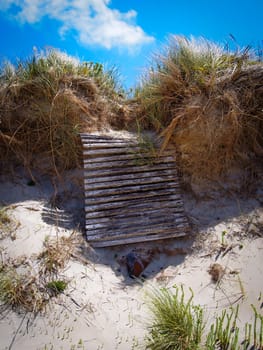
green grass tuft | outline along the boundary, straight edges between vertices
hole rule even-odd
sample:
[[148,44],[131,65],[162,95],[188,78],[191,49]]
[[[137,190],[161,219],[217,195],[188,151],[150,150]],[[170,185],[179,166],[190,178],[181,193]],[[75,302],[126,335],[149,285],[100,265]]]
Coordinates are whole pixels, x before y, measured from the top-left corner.
[[68,283],[66,281],[62,280],[52,280],[46,284],[46,287],[50,290],[56,295],[64,292],[64,291],[67,287]]
[[149,328],[149,335],[147,339],[147,344],[146,348],[152,350],[195,350],[200,348],[201,337],[204,326],[203,319],[203,311],[199,306],[194,306],[192,302],[193,293],[188,301],[185,301],[185,297],[183,288],[175,287],[175,293],[173,294],[166,289],[162,289],[159,291],[155,291],[151,299],[151,305],[150,307],[153,318],[152,322]]

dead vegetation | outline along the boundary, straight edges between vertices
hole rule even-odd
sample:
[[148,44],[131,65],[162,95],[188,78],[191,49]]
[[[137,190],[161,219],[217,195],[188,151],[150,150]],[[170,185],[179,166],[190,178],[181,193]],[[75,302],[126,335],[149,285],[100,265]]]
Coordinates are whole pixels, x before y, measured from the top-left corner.
[[8,234],[13,241],[16,237],[16,232],[15,234],[16,228],[21,224],[15,220],[12,216],[11,211],[11,206],[4,206],[0,204],[0,240],[5,238]]
[[59,238],[47,239],[44,243],[44,248],[42,252],[38,257],[37,261],[28,257],[21,256],[17,259],[6,258],[1,251],[0,272],[0,309],[11,307],[20,312],[21,311],[37,313],[44,310],[51,297],[55,297],[59,294],[64,292],[67,287],[68,283],[63,277],[61,273],[68,263],[70,258],[73,253],[75,248],[74,244],[75,232],[68,237],[63,236]]
[[44,249],[39,256],[41,267],[41,273],[46,275],[49,274],[57,274],[60,270],[64,269],[75,249],[75,236],[74,232],[68,237],[63,236],[59,238],[47,239],[44,243]]
[[0,265],[0,297],[1,307],[11,307],[19,311],[33,312],[37,312],[43,309],[46,304],[48,297],[43,285],[28,267],[23,269],[19,271],[19,268],[17,268],[9,261],[8,263]]
[[234,53],[226,52],[214,44],[205,40],[188,40],[182,37],[174,37],[171,41],[165,53],[157,56],[155,66],[151,67],[141,86],[137,92],[137,105],[139,122],[147,129],[154,129],[163,136],[163,150],[169,144],[175,144],[182,172],[191,179],[216,179],[224,177],[234,167],[246,170],[249,175],[254,175],[263,153],[263,65],[251,56],[248,49]]

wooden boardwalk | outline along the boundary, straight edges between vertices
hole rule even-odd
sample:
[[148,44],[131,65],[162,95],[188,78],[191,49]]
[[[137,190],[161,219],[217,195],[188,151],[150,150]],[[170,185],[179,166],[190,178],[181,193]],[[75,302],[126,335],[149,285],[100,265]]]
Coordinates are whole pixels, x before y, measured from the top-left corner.
[[157,240],[185,236],[189,228],[187,220],[185,216],[176,169],[176,165],[172,154],[168,152],[159,157],[155,157],[141,148],[137,139],[125,139],[85,134],[81,134],[83,149],[86,229],[87,239],[93,247],[101,247]]

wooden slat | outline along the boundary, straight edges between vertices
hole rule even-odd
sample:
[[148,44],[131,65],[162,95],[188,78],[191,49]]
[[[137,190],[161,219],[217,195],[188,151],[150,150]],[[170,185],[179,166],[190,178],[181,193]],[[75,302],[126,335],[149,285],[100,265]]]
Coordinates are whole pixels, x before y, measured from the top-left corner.
[[[133,164],[134,163],[139,160],[143,160],[148,161],[149,165],[152,162],[158,162],[158,160],[167,162],[169,161],[174,162],[174,158],[173,154],[169,153],[170,154],[166,153],[159,156],[155,156],[151,154],[147,153],[134,153],[130,152],[130,153],[125,152],[122,154],[112,155],[106,154],[101,157],[101,156],[92,157],[92,156],[93,155],[88,152],[85,157],[85,154],[84,157],[84,164],[100,163],[111,162],[122,160],[133,160]],[[106,165],[109,166],[109,164]]]
[[94,246],[99,247],[153,240],[184,236],[189,228],[187,220],[184,214],[183,205],[179,189],[179,184],[173,151],[168,151],[158,157],[144,150],[135,139],[124,139],[105,136],[82,134],[83,151],[86,224],[87,240]]
[[85,183],[90,184],[92,187],[92,184],[98,184],[110,182],[113,183],[116,181],[122,181],[127,180],[127,181],[135,179],[140,179],[143,181],[154,176],[155,177],[160,177],[164,178],[167,176],[173,176],[175,179],[176,173],[174,169],[166,169],[162,171],[154,171],[150,172],[150,171],[146,172],[146,171],[141,174],[139,173],[131,173],[118,175],[110,174],[105,176],[99,177],[91,177],[89,176],[89,172],[84,172],[84,177]]
[[121,201],[121,200],[111,203],[112,202],[106,203],[100,203],[93,205],[89,205],[85,206],[85,210],[87,214],[91,213],[104,212],[108,215],[110,215],[110,212],[116,210],[120,211],[120,207],[122,212],[126,212],[130,209],[131,211],[136,210],[142,210],[146,207],[147,208],[152,208],[161,207],[166,205],[170,205],[176,208],[182,208],[183,203],[180,195],[173,194],[167,197],[167,195],[163,196],[159,195],[151,198],[147,198],[147,201],[142,201],[141,198],[137,199],[131,199],[128,201]]
[[184,215],[182,210],[178,211],[176,207],[170,207],[154,208],[150,209],[145,207],[146,208],[140,208],[139,212],[138,209],[133,211],[132,210],[124,211],[120,210],[109,213],[108,212],[106,216],[104,211],[99,213],[104,214],[101,216],[89,216],[88,212],[86,215],[87,223],[87,224],[108,223],[116,222],[116,221],[124,219],[127,220],[131,218],[146,218],[146,219],[154,217],[166,217],[168,213],[169,214],[181,215],[183,216]]
[[90,242],[94,248],[100,248],[113,246],[129,244],[133,244],[143,242],[152,241],[163,240],[182,237],[186,235],[187,230],[183,231],[180,227],[177,231],[173,230],[168,231],[164,235],[164,233],[160,234],[154,233],[150,235],[144,236],[145,235],[140,236],[125,238],[105,239],[102,241],[90,240]]
[[98,167],[95,164],[94,168],[92,164],[91,168],[94,170],[87,171],[87,167],[84,167],[85,171],[85,177],[110,176],[113,175],[139,173],[143,173],[147,171],[151,170],[152,172],[156,170],[171,170],[176,171],[174,164],[174,163],[159,164],[153,165],[155,166],[149,165],[137,165],[126,163],[124,162],[122,166],[120,166],[114,167],[112,163],[111,167],[100,163]]
[[83,147],[85,151],[86,149],[90,150],[103,149],[108,150],[118,148],[119,150],[119,148],[131,151],[135,148],[136,149],[140,149],[136,143],[132,144],[127,144],[123,142],[114,142],[114,141],[110,143],[108,142],[102,142],[96,143],[88,142],[83,143]]
[[95,178],[98,176],[107,176],[125,174],[129,174],[144,173],[144,171],[148,171],[163,170],[161,171],[171,170],[176,172],[175,164],[172,162],[168,163],[163,163],[151,165],[147,165],[129,166],[117,168],[106,167],[102,169],[97,169],[93,170],[93,166],[92,165],[91,170],[87,171],[89,168],[84,166],[84,168],[86,172],[86,177],[91,177]]
[[102,229],[106,229],[106,232],[111,232],[115,235],[115,230],[126,228],[129,228],[135,224],[141,227],[150,226],[155,224],[164,226],[164,225],[176,223],[185,221],[185,216],[181,213],[176,213],[167,211],[166,214],[159,212],[152,213],[147,215],[141,216],[140,215],[129,217],[128,216],[124,217],[106,218],[108,219],[103,221],[91,222],[89,220],[85,227],[89,230],[94,233],[98,230],[102,233]]
[[123,238],[134,237],[144,235],[144,236],[153,234],[154,233],[164,234],[168,232],[166,231],[176,230],[180,228],[185,230],[187,226],[187,222],[186,221],[184,222],[179,222],[175,224],[173,223],[169,223],[165,225],[161,224],[150,225],[146,225],[142,227],[136,228],[132,227],[128,228],[123,228],[119,231],[115,230],[114,233],[111,234],[105,230],[100,230],[97,234],[93,234],[93,231],[86,230],[89,236],[92,240],[99,240],[119,238]]
[[110,196],[118,194],[118,195],[137,192],[143,192],[162,189],[166,189],[179,188],[179,183],[171,180],[168,180],[164,182],[159,182],[147,183],[139,185],[136,183],[129,186],[124,185],[120,186],[114,186],[108,187],[101,189],[96,189],[88,184],[84,183],[84,187],[86,196],[87,198],[93,197]]
[[96,135],[80,134],[80,136],[83,144],[84,143],[87,141],[90,142],[95,142],[93,143],[100,142],[121,142],[126,143],[133,142],[138,143],[138,140],[135,138],[125,138],[115,137],[104,135]]
[[164,189],[160,190],[144,192],[134,192],[125,194],[118,194],[110,196],[104,197],[88,197],[86,194],[85,205],[92,205],[102,203],[107,203],[125,201],[129,201],[133,199],[142,199],[140,200],[146,199],[144,200],[151,198],[161,196],[168,196],[173,194],[176,192],[171,188],[167,188],[169,189]]
[[140,148],[138,147],[134,147],[133,149],[127,148],[119,148],[101,149],[96,149],[84,150],[83,153],[84,157],[87,156],[91,157],[100,156],[102,155],[107,156],[117,154],[134,154],[135,157],[136,153],[139,157]]
[[175,176],[169,175],[165,176],[167,177],[157,177],[135,178],[128,180],[129,179],[110,181],[112,182],[103,182],[89,183],[91,182],[85,179],[84,181],[85,189],[90,189],[95,190],[101,189],[118,188],[122,187],[126,185],[130,186],[139,185],[153,184],[162,183],[168,183],[168,182],[173,180]]

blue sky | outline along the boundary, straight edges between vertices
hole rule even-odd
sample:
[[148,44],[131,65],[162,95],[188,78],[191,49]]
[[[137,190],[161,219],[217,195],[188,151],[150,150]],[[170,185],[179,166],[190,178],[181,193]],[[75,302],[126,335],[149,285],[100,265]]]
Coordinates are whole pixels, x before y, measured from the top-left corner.
[[134,86],[149,63],[153,53],[161,49],[166,42],[169,35],[201,36],[225,45],[230,39],[229,34],[233,34],[240,47],[248,45],[263,47],[263,0],[187,0],[52,0],[0,0],[0,25],[1,41],[0,60],[9,59],[13,61],[17,58],[29,57],[32,53],[34,47],[40,50],[46,47],[51,47],[59,49],[82,60],[100,62],[109,66],[114,65],[118,67],[126,87]]

